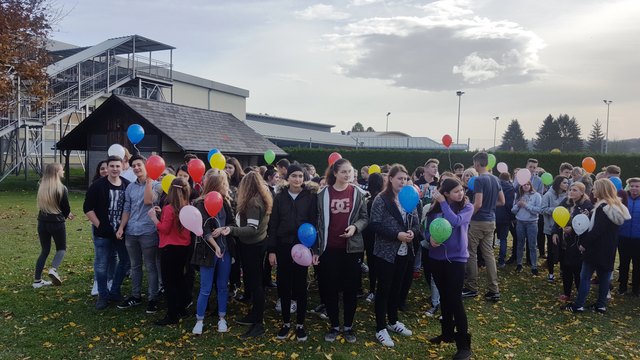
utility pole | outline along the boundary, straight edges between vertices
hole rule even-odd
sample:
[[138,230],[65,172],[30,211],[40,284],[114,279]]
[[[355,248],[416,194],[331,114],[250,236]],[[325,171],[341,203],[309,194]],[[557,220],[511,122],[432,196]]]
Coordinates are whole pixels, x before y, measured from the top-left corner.
[[457,91],[456,94],[457,95],[459,99],[458,106],[457,127],[456,138],[456,144],[460,143],[459,142],[459,138],[460,122],[460,116],[461,102],[461,98],[464,93],[465,95],[465,92],[461,91]]
[[605,136],[604,149],[604,153],[607,154],[608,152],[608,138],[609,120],[609,116],[610,104],[613,102],[610,100],[606,100],[606,99],[602,101],[607,105],[607,114],[606,129]]
[[493,143],[494,151],[496,151],[495,146],[496,148],[496,144],[497,128],[497,123],[499,119],[499,117],[497,116],[493,118],[493,119],[495,123],[494,128],[494,139]]

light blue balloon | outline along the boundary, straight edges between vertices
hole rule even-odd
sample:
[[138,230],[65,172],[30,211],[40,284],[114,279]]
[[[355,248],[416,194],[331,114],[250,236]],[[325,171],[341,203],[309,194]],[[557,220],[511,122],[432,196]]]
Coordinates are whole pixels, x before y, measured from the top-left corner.
[[398,199],[402,207],[407,213],[411,213],[415,209],[419,201],[419,195],[417,190],[411,185],[405,185],[398,194]]

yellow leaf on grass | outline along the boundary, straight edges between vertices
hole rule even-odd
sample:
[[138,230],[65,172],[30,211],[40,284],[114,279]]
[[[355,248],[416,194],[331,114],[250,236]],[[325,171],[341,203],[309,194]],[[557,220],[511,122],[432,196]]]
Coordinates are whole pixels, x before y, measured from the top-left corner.
[[353,351],[350,353],[352,356],[357,356],[358,355],[357,352]]
[[89,345],[88,343],[88,348],[91,349],[95,346],[94,345],[90,343]]
[[74,327],[76,326],[76,323],[75,322],[71,322],[70,321],[69,326]]
[[594,329],[592,329],[594,333],[596,333],[597,334],[601,332],[595,327],[592,328]]
[[324,355],[327,360],[332,360],[332,354],[327,354],[325,353]]
[[294,360],[298,358],[299,356],[298,354],[294,352],[294,353],[291,354],[290,358]]
[[365,342],[365,346],[368,347],[373,346],[376,344],[373,342]]
[[93,338],[92,341],[100,341],[100,337],[98,336],[97,336]]

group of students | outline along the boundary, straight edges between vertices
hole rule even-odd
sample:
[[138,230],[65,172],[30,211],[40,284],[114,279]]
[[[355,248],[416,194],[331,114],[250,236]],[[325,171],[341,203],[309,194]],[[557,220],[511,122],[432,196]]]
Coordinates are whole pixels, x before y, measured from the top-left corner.
[[[298,341],[306,340],[305,320],[308,302],[308,268],[292,261],[291,248],[298,243],[297,231],[302,223],[315,224],[319,239],[311,248],[321,305],[314,310],[327,316],[331,326],[323,338],[331,343],[341,334],[348,343],[357,341],[353,328],[365,254],[370,279],[367,300],[375,303],[376,326],[375,337],[383,346],[395,346],[389,332],[411,337],[412,331],[399,320],[398,311],[404,309],[415,271],[421,268],[431,292],[432,307],[426,313],[430,316],[441,310],[441,334],[429,340],[433,343],[456,342],[455,360],[471,357],[471,340],[462,298],[478,296],[478,259],[486,269],[488,282],[487,300],[500,300],[497,269],[506,267],[507,233],[513,234],[517,271],[521,271],[526,243],[532,273],[537,276],[537,254],[547,242],[549,281],[555,280],[553,267],[559,258],[564,288],[561,300],[569,300],[574,282],[579,294],[566,308],[575,312],[583,311],[593,272],[597,273],[601,285],[595,311],[606,312],[606,304],[620,232],[620,294],[627,291],[629,261],[634,260],[632,293],[638,294],[640,266],[636,266],[640,237],[640,179],[628,179],[629,190],[618,195],[612,182],[603,175],[594,183],[578,168],[565,164],[546,193],[535,158],[528,161],[531,180],[523,184],[514,183],[507,172],[497,177],[488,172],[488,153],[475,153],[471,169],[456,163],[453,172],[438,173],[438,159],[431,159],[410,174],[402,164],[382,166],[382,172],[369,175],[365,167],[360,180],[348,159],[337,159],[320,178],[310,166],[280,160],[275,168],[241,170],[238,160],[228,158],[226,170],[208,169],[201,182],[194,184],[185,165],[179,168],[165,195],[158,181],[151,180],[146,173],[144,156],[134,154],[125,161],[113,156],[98,165],[95,178],[86,194],[83,210],[91,223],[95,253],[94,270],[98,296],[95,309],[102,310],[114,301],[121,310],[141,304],[143,263],[148,277],[147,313],[156,313],[163,288],[168,312],[156,325],[172,325],[188,314],[187,308],[192,301],[195,267],[199,270],[200,286],[196,302],[196,321],[192,333],[201,335],[212,289],[217,291],[218,332],[227,332],[227,301],[244,283],[244,299],[251,302],[251,310],[235,322],[249,326],[242,338],[264,335],[265,286],[271,285],[271,267],[275,267],[282,324],[275,337],[286,340],[293,330]],[[43,250],[36,265],[34,288],[62,283],[57,271],[65,250],[64,219],[72,219],[66,190],[61,181],[64,173],[58,163],[46,167],[38,194],[38,229]],[[573,216],[588,213],[592,221],[588,233],[576,235],[569,224],[560,229],[550,216],[556,206],[565,206]],[[184,206],[193,204],[203,216],[203,235],[198,237],[182,226],[178,215]],[[422,201],[411,212],[401,207],[398,195],[402,187],[411,184],[418,186]],[[429,223],[443,217],[452,225],[452,236],[441,245],[429,235]],[[208,213],[203,199],[213,190],[223,195],[223,208],[212,218]],[[51,282],[40,279],[53,237],[57,251],[49,271]],[[125,299],[119,290],[129,270],[132,283],[130,296]],[[497,264],[493,251],[494,233],[501,243]],[[123,163],[128,166],[130,180],[123,176]],[[290,323],[293,311],[297,313],[295,327]],[[546,236],[538,241],[538,226]],[[340,322],[340,300],[342,296],[342,326]],[[474,176],[473,191],[467,184]]]

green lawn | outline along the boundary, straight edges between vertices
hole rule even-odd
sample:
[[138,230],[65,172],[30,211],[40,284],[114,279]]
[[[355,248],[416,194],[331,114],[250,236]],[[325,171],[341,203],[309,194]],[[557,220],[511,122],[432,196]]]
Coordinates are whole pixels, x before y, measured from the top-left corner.
[[[93,250],[88,222],[81,216],[66,225],[69,237],[67,256],[59,270],[65,283],[60,287],[50,287],[34,290],[31,286],[35,261],[40,250],[37,238],[34,181],[24,184],[18,179],[10,178],[0,185],[0,230],[2,245],[0,249],[0,310],[2,314],[0,325],[0,359],[87,358],[170,358],[174,359],[218,357],[228,359],[240,357],[256,358],[373,359],[399,359],[450,358],[455,351],[455,345],[433,346],[426,340],[439,333],[439,322],[423,315],[428,297],[421,280],[412,290],[409,312],[401,313],[401,319],[415,334],[409,338],[394,337],[397,346],[393,349],[385,349],[375,341],[373,306],[363,301],[359,303],[355,327],[358,337],[357,344],[338,343],[328,344],[322,340],[328,324],[311,314],[308,320],[309,341],[300,344],[293,340],[279,342],[274,338],[280,322],[273,306],[277,296],[275,290],[268,290],[266,319],[267,335],[259,340],[242,342],[238,337],[245,328],[233,324],[233,319],[244,314],[246,305],[230,302],[229,315],[230,333],[220,335],[215,330],[214,316],[206,319],[206,333],[197,337],[190,334],[195,318],[187,319],[178,326],[160,328],[151,324],[162,314],[146,315],[143,306],[128,310],[118,310],[114,307],[102,312],[94,311],[94,300],[89,293],[92,277]],[[544,270],[539,278],[532,278],[526,271],[517,275],[512,266],[500,272],[502,299],[499,303],[490,303],[478,298],[465,301],[473,340],[472,345],[476,359],[592,359],[609,358],[640,359],[640,297],[614,297],[605,316],[589,312],[576,316],[559,310],[561,304],[557,300],[562,284],[547,284]],[[72,212],[81,215],[83,193],[72,192]],[[318,297],[314,286],[311,296],[311,305],[316,306]],[[128,292],[130,282],[126,279],[123,291]],[[484,271],[480,278],[484,286]]]

